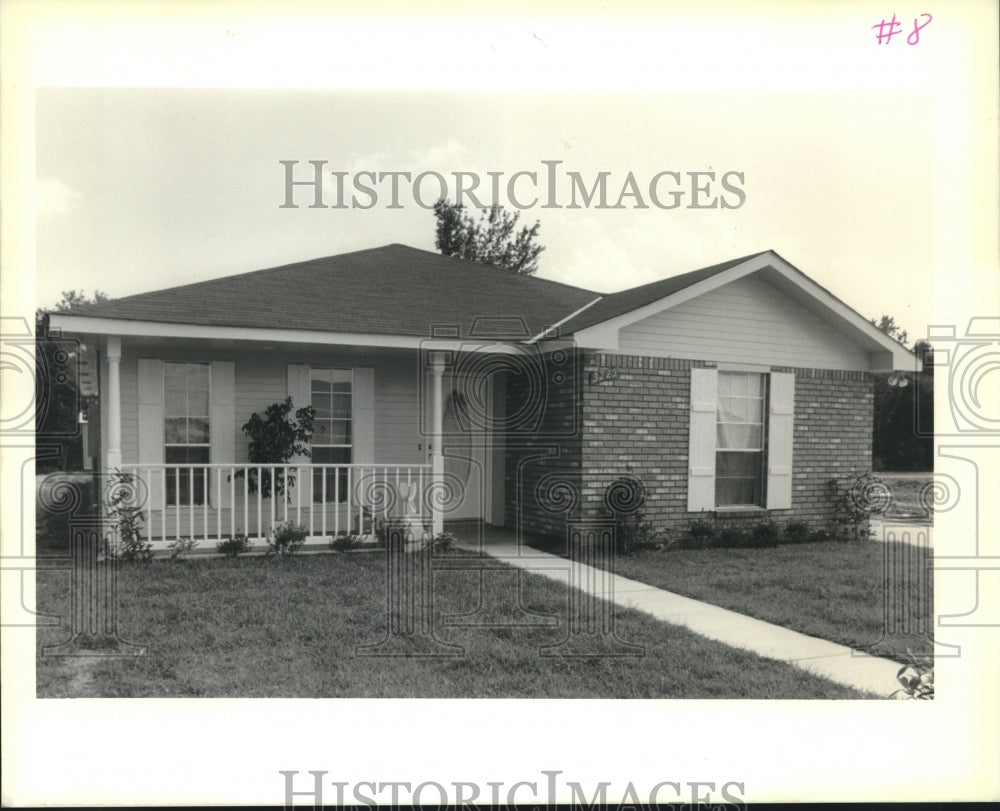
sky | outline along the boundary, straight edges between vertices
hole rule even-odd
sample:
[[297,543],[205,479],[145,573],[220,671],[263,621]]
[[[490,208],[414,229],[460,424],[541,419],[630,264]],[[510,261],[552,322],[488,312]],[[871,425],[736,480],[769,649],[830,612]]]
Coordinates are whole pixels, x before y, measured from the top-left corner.
[[[914,336],[923,335],[931,319],[933,182],[933,98],[921,92],[672,92],[388,90],[198,88],[40,88],[36,94],[37,301],[52,305],[64,289],[101,290],[115,297],[396,242],[434,251],[433,201],[441,188],[431,176],[420,184],[419,202],[404,179],[394,209],[388,179],[375,184],[378,200],[371,209],[310,208],[314,194],[308,187],[293,190],[295,208],[285,208],[285,167],[280,161],[294,161],[295,180],[313,178],[310,161],[322,160],[327,181],[323,203],[337,201],[332,171],[347,172],[344,198],[350,205],[353,181],[358,172],[439,172],[448,182],[448,197],[455,200],[454,172],[473,172],[480,181],[479,201],[491,202],[489,172],[504,172],[499,201],[514,211],[505,183],[518,171],[537,172],[542,200],[520,212],[521,224],[541,223],[539,276],[598,291],[611,292],[771,248],[868,318],[889,313]],[[606,171],[609,208],[569,206],[573,171],[588,188]],[[659,179],[656,199],[669,206],[673,188],[684,191],[677,208],[658,208],[648,193],[650,182],[660,172],[680,173]],[[557,207],[544,208],[547,164],[555,160]],[[529,179],[521,177],[514,189],[514,203],[528,206],[534,197]],[[617,199],[631,172],[640,194]],[[726,173],[744,196],[729,193],[719,184]],[[352,192],[359,205],[371,205],[373,197]],[[722,194],[718,208],[688,208],[708,203]],[[691,183],[709,188],[694,198]]]

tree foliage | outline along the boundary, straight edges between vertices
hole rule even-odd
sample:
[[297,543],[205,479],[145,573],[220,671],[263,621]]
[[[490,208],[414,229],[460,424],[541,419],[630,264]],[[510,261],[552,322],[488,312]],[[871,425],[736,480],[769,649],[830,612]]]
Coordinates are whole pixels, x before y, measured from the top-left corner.
[[[292,399],[288,397],[267,407],[263,417],[254,412],[241,430],[249,439],[248,460],[251,464],[264,465],[284,465],[295,455],[310,456],[309,442],[313,436],[315,412],[311,405],[296,410],[292,416]],[[262,496],[269,499],[272,489],[271,470],[250,468],[247,474],[249,492],[256,492],[259,485]],[[273,488],[276,496],[286,493],[286,476],[283,470],[277,470],[274,475]],[[287,476],[287,486],[295,485],[295,475],[290,472]],[[246,473],[243,469],[235,473],[239,479]]]
[[894,317],[889,315],[883,314],[877,322],[873,317],[870,322],[887,335],[896,340],[903,345],[906,346],[908,342],[908,337],[907,332],[896,325]]
[[537,220],[532,227],[523,226],[517,231],[520,212],[509,212],[497,204],[481,211],[477,220],[467,212],[464,206],[455,205],[443,199],[435,204],[434,211],[437,222],[435,247],[444,255],[491,264],[518,274],[533,275],[538,269],[538,257],[545,248],[535,243],[541,226]]
[[[875,375],[874,393],[873,467],[880,471],[928,471],[933,469],[934,403],[933,399],[934,371],[932,346],[926,341],[920,339],[914,347],[914,353],[923,363],[923,370],[912,374],[886,373]],[[884,315],[877,321],[871,318],[872,324],[905,346],[907,342],[907,332],[899,328],[892,316]]]
[[[81,395],[76,372],[79,365],[79,344],[50,335],[48,313],[39,308],[35,314],[35,358],[36,394],[35,430],[48,446],[60,448],[60,460],[39,459],[39,467],[56,466],[66,469],[78,469],[82,467],[82,443],[78,428],[79,412],[90,413],[96,402],[96,397]],[[61,300],[50,309],[60,313],[74,312],[84,306],[110,301],[109,296],[96,289],[89,299],[83,291],[63,291]]]

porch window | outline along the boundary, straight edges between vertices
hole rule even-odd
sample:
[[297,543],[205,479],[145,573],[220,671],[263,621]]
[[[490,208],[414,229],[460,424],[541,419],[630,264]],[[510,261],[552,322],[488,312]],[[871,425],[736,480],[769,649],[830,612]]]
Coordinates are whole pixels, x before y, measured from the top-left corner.
[[766,376],[758,373],[718,372],[718,403],[716,423],[716,505],[721,507],[738,505],[763,506],[764,465],[766,442],[765,420]]
[[[311,368],[311,405],[315,409],[314,430],[311,447],[311,462],[317,465],[346,465],[352,463],[353,441],[352,421],[353,375],[351,369],[337,369]],[[346,468],[331,468],[317,469],[313,473],[313,499],[317,502],[347,502],[348,473]]]
[[178,363],[164,362],[164,427],[165,461],[168,465],[191,464],[191,467],[167,468],[166,503],[170,505],[204,505],[206,489],[206,468],[197,466],[209,464],[211,447],[210,436],[210,363]]

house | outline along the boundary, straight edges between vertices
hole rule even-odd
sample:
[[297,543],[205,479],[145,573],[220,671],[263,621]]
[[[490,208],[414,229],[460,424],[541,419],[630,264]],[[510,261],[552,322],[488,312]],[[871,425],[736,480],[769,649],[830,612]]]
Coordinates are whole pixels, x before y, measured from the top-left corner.
[[[375,519],[401,518],[417,531],[441,531],[445,521],[484,522],[531,536],[564,536],[567,519],[602,516],[609,485],[628,471],[646,484],[645,516],[663,528],[684,529],[694,520],[826,522],[832,514],[826,483],[832,476],[870,469],[874,371],[914,369],[913,355],[772,250],[607,295],[395,244],[127,297],[52,317],[50,325],[98,350],[100,468],[134,473],[143,487],[149,535],[158,547],[177,537],[216,538],[239,532],[260,538],[286,517],[305,524],[316,544],[338,533],[370,534]],[[285,397],[317,409],[310,454],[277,466],[248,464],[244,422]],[[266,475],[289,476],[287,493],[271,498],[253,485]]]

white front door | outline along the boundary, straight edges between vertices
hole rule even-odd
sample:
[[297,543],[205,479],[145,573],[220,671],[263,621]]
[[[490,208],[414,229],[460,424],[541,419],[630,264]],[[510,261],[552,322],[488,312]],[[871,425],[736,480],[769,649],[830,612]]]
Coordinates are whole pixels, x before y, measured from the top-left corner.
[[[485,518],[490,505],[489,489],[490,481],[487,444],[489,412],[484,415],[480,409],[492,407],[491,384],[487,378],[473,383],[454,380],[451,374],[446,373],[442,379],[443,401],[443,443],[445,488],[451,499],[444,507],[444,520]],[[481,391],[472,389],[481,385]]]

